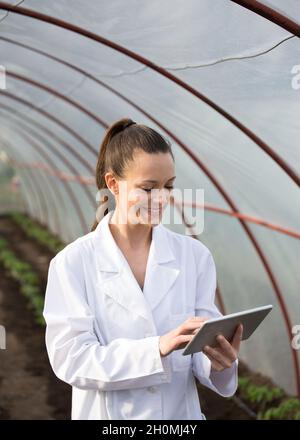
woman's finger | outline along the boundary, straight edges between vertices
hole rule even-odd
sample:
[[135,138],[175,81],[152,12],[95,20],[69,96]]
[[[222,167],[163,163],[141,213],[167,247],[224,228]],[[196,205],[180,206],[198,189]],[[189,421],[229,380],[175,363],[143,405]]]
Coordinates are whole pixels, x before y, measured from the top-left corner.
[[226,357],[222,354],[216,349],[213,349],[213,348],[209,346],[205,346],[204,348],[204,352],[205,354],[209,354],[212,358],[219,362],[220,364],[226,368],[230,368],[232,364],[232,363],[229,358]]
[[242,339],[243,329],[243,325],[241,324],[240,323],[233,337],[231,344],[238,354],[240,348],[240,344]]
[[189,319],[181,324],[176,330],[177,334],[184,334],[189,333],[194,330],[198,330],[203,326],[204,322],[204,318],[194,319],[193,320],[193,317]]
[[190,341],[193,337],[193,335],[187,334],[188,335],[180,334],[175,339],[175,347],[177,347],[173,349],[177,350],[175,349],[180,349],[185,348],[185,347]]
[[235,350],[231,344],[229,342],[223,335],[219,335],[217,338],[217,340],[221,349],[222,349],[226,357],[227,356],[233,363],[236,359],[237,355]]
[[212,368],[218,371],[222,371],[224,368],[224,366],[207,353],[205,353],[207,357],[208,357],[211,362],[212,366]]

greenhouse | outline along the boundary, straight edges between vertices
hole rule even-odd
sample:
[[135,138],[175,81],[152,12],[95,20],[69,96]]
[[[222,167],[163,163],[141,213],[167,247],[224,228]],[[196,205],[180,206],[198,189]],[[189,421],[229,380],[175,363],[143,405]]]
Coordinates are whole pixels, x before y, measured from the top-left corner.
[[[215,260],[217,271],[216,304],[223,315],[270,304],[274,309],[249,340],[242,342],[239,356],[243,367],[264,384],[271,383],[274,391],[274,406],[280,406],[280,392],[294,401],[300,419],[300,172],[300,7],[298,0],[240,0],[134,1],[50,1],[24,0],[0,2],[0,234],[1,265],[9,272],[5,257],[11,250],[25,264],[43,267],[44,273],[39,295],[28,283],[23,286],[23,303],[34,302],[25,317],[34,321],[26,331],[35,332],[35,327],[44,329],[41,313],[49,260],[66,245],[90,232],[98,205],[95,172],[100,143],[107,129],[116,120],[127,118],[155,129],[171,143],[176,165],[175,188],[181,190],[190,189],[190,200],[173,200],[175,216],[167,227],[180,234],[188,233],[209,248]],[[10,325],[3,305],[0,322],[6,329],[6,350],[0,350],[0,357],[9,356]],[[234,404],[249,406],[248,416],[263,410],[247,403],[240,391]],[[203,229],[196,231],[186,227],[197,213],[203,218]],[[9,418],[4,402],[0,402],[0,419]],[[9,287],[8,282],[1,287],[1,305]],[[198,189],[203,190],[203,199],[195,203],[194,195]],[[20,307],[10,298],[9,313]],[[27,418],[42,418],[41,414],[29,414]],[[241,389],[249,379],[241,378]],[[31,251],[30,241],[38,243]],[[16,238],[10,246],[15,227]],[[44,256],[36,250],[47,249]],[[24,239],[23,251],[19,244]],[[212,418],[218,418],[217,410]],[[52,418],[61,418],[53,413]]]

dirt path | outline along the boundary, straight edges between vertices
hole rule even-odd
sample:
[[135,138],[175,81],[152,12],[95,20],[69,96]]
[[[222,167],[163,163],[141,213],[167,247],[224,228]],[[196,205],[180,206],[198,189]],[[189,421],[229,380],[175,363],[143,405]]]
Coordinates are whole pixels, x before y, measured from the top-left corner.
[[[19,291],[18,283],[4,275],[3,267],[0,267],[0,324],[6,327],[6,350],[0,350],[0,419],[17,419],[21,420],[40,419],[70,419],[70,402],[71,396],[70,387],[57,379],[51,369],[45,349],[44,334],[44,328],[34,323],[32,311],[28,307],[26,300]],[[47,276],[49,253],[43,252],[41,247],[37,246],[26,238],[21,230],[8,220],[0,217],[0,235],[9,240],[15,252],[22,258],[33,264],[41,276],[44,284]]]
[[[27,305],[27,301],[19,291],[18,284],[5,275],[3,268],[0,264],[0,323],[6,327],[7,337],[6,350],[0,350],[0,419],[70,419],[71,403],[71,387],[56,378],[50,367],[45,347],[44,334],[44,328],[34,323],[33,315]],[[35,241],[28,239],[24,232],[8,218],[0,215],[0,235],[8,240],[12,249],[18,256],[31,264],[41,277],[41,287],[45,292],[49,262],[53,254]],[[213,392],[198,384],[198,388],[202,409],[207,419],[249,419],[249,415],[231,399],[224,399]]]

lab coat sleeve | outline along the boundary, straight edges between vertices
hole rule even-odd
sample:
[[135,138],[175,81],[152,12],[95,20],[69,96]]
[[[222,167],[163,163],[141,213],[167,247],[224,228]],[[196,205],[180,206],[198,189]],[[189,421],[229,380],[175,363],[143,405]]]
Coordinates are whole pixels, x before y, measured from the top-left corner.
[[118,390],[151,386],[171,381],[171,375],[170,360],[168,356],[161,357],[159,349],[159,336],[152,336],[139,339],[117,338],[106,345],[101,344],[94,331],[94,317],[89,307],[86,299],[84,278],[82,274],[82,266],[77,256],[76,262],[72,261],[64,249],[50,261],[43,314],[46,322],[46,346],[51,366],[57,377],[71,385],[81,389]]
[[[230,397],[234,395],[237,389],[238,383],[238,359],[232,363],[231,367],[227,368],[220,372],[212,370],[210,359],[202,352],[191,354],[192,358],[192,363],[193,373],[200,383],[224,397]],[[202,257],[199,257],[198,264],[200,268],[197,279],[196,305],[195,312],[195,316],[206,316],[213,318],[223,316],[215,304],[216,280],[216,269],[214,261],[210,252],[206,247],[206,251]]]

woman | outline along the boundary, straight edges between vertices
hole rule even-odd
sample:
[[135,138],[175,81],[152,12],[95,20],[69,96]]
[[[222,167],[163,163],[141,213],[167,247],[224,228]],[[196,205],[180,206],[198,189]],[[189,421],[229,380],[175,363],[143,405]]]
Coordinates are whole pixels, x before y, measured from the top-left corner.
[[214,304],[216,285],[216,271],[213,258],[208,248],[192,237],[174,232],[160,222],[162,214],[169,201],[175,177],[174,158],[169,142],[153,129],[128,119],[121,119],[109,127],[101,145],[96,170],[96,180],[99,191],[106,190],[114,196],[115,208],[99,217],[89,233],[78,238],[63,249],[50,262],[44,310],[46,325],[46,344],[51,365],[57,377],[72,386],[72,419],[142,419],[146,420],[203,419],[196,386],[195,377],[203,384],[223,396],[233,396],[237,387],[237,359],[243,328],[238,328],[231,343],[221,336],[217,348],[206,347],[205,352],[182,356],[183,349],[206,319],[222,315]]

